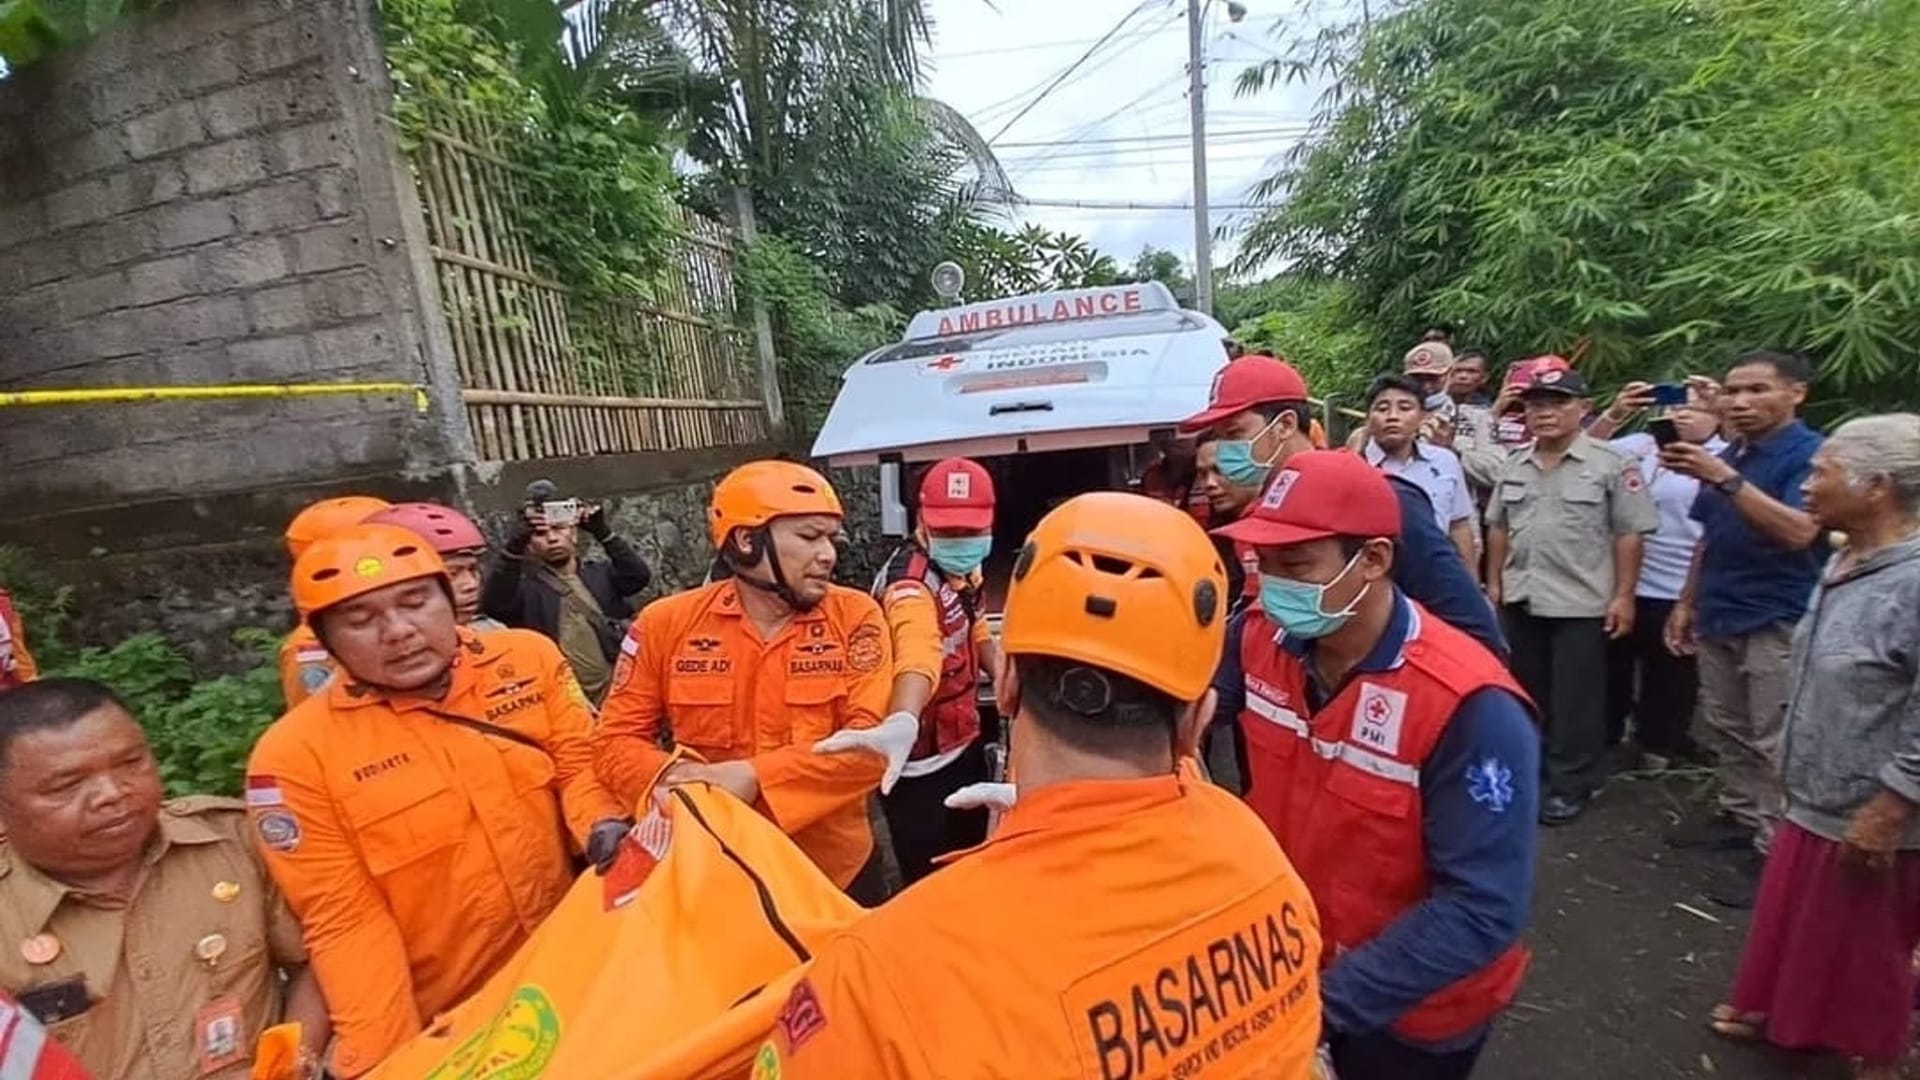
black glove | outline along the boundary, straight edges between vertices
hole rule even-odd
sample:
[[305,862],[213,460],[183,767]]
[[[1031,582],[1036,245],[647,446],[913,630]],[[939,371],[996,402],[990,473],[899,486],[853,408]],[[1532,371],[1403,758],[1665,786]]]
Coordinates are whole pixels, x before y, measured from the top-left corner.
[[611,526],[602,507],[597,504],[582,504],[577,526],[603,544],[612,534]]
[[618,854],[621,841],[633,827],[634,821],[630,818],[604,819],[592,825],[585,847],[585,857],[594,867],[597,875],[604,876],[611,867]]
[[531,507],[524,507],[513,519],[508,528],[505,549],[507,554],[518,557],[524,554],[530,543],[533,533],[533,527],[530,517]]

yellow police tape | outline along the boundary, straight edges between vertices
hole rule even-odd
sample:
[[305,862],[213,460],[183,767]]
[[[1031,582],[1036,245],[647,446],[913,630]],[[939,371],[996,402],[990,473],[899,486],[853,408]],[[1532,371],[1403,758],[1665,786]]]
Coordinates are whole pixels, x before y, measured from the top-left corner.
[[371,382],[367,383],[285,384],[38,390],[0,392],[0,406],[22,406],[126,403],[147,401],[309,397],[370,394],[411,394],[417,412],[424,413],[429,410],[429,399],[424,386],[400,382]]

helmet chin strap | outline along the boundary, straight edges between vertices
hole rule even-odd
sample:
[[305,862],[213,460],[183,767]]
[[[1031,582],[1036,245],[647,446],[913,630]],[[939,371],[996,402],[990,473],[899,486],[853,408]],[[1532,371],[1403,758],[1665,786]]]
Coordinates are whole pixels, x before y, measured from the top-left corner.
[[735,580],[777,597],[795,612],[805,612],[817,606],[817,601],[809,601],[800,597],[787,581],[781,567],[780,561],[774,548],[771,532],[763,527],[759,532],[760,539],[758,547],[764,552],[772,581],[763,580],[749,574],[736,565],[734,576]]

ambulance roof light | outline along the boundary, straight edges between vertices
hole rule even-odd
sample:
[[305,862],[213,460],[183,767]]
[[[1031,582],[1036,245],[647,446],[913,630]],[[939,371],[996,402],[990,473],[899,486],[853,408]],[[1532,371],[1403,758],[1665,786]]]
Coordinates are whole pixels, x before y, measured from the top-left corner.
[[946,302],[955,303],[961,295],[965,284],[965,276],[963,268],[953,261],[943,261],[934,268],[931,275],[931,284],[935,292]]

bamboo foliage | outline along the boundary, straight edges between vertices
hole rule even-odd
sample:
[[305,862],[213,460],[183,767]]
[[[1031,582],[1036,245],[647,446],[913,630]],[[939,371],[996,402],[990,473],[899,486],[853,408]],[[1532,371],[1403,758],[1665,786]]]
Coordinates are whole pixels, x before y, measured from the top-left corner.
[[756,442],[770,437],[750,344],[738,325],[730,229],[681,207],[676,258],[649,295],[581,296],[544,274],[511,224],[513,208],[525,197],[525,175],[498,148],[498,143],[482,126],[450,111],[434,117],[414,152],[415,173],[473,438],[482,460],[498,461],[688,449]]

